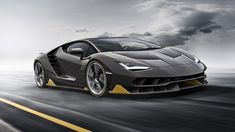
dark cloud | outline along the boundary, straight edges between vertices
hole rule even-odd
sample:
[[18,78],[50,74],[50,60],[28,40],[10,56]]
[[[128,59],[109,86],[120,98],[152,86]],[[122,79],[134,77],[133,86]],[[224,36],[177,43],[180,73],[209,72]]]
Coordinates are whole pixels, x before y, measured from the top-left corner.
[[[227,8],[215,4],[211,4],[207,3],[205,4],[175,1],[171,1],[167,0],[156,1],[150,0],[138,5],[141,7],[142,5],[142,11],[150,12],[154,18],[152,23],[153,23],[151,31],[152,36],[150,39],[153,41],[172,46],[175,45],[182,45],[184,44],[194,36],[198,34],[208,34],[214,32],[215,30],[219,30],[223,28],[223,25],[220,24],[217,19],[219,17],[224,13],[228,13],[226,11]],[[135,33],[131,33],[130,36],[135,35]]]
[[166,45],[180,45],[185,44],[186,41],[190,39],[190,37],[199,33],[211,33],[214,31],[222,28],[222,26],[216,23],[214,20],[217,14],[215,13],[205,12],[193,11],[195,12],[191,14],[193,15],[188,16],[180,25],[182,28],[176,33],[172,35],[164,35],[154,36],[155,39],[161,43],[165,44]]
[[142,34],[140,33],[131,33],[122,35],[122,36],[127,37],[149,37],[153,36],[153,34],[149,32],[146,32]]
[[156,34],[148,32],[142,34],[140,33],[131,33],[123,35],[123,36],[134,37],[138,37],[148,39],[152,41],[160,43],[164,45],[171,45],[169,46],[178,45],[183,45],[187,41],[194,35],[198,34],[199,33],[211,33],[214,31],[222,28],[222,26],[216,23],[214,19],[218,15],[217,13],[213,13],[200,11],[192,11],[194,12],[178,24],[178,25],[179,30],[175,33],[171,34],[172,33],[158,34],[156,32]]
[[92,32],[92,30],[89,30],[85,28],[81,29],[76,29],[75,32],[80,33],[88,32]]
[[154,37],[152,33],[148,32],[142,33],[133,33],[135,32],[126,34],[119,35],[115,35],[111,33],[107,32],[106,32],[102,33],[102,34],[97,36],[98,38],[109,37],[129,37],[138,38],[149,39],[153,37]]
[[[235,12],[224,5],[219,4],[211,2],[205,2],[197,3],[199,2],[180,1],[176,1],[164,0],[158,1],[150,0],[148,1],[144,1],[137,6],[140,10],[148,15],[152,16],[152,20],[151,25],[147,25],[146,28],[145,33],[136,32],[124,33],[120,33],[118,36],[135,37],[141,38],[149,40],[160,43],[164,45],[172,46],[179,45],[183,45],[187,43],[190,39],[199,34],[210,34],[216,31],[220,30],[224,30],[228,24],[222,24],[225,23],[230,23],[225,20],[217,20],[224,16],[231,16],[231,12]],[[101,37],[107,37],[116,36],[118,35],[113,34],[109,32],[106,32],[98,36]],[[137,28],[139,27],[133,26],[128,27],[131,28]],[[227,20],[230,21],[232,20]]]
[[189,40],[189,38],[184,36],[180,34],[175,34],[177,35],[161,35],[155,36],[149,39],[150,40],[154,42],[159,43],[163,45],[173,46],[176,45],[180,45],[185,44],[185,41]]
[[182,25],[186,28],[182,28],[179,32],[181,32],[179,33],[185,36],[191,36],[199,32],[207,33],[211,33],[213,30],[220,29],[222,26],[218,24],[214,21],[214,18],[219,14],[215,13],[199,11],[194,11],[194,12],[191,16],[187,17],[183,23],[182,21]]
[[[182,45],[186,43],[190,38],[191,37],[199,33],[211,33],[214,31],[222,28],[222,26],[212,21],[212,19],[213,18],[207,17],[211,19],[206,19],[200,18],[200,16],[196,17],[192,17],[194,18],[194,21],[192,23],[188,24],[184,24],[184,28],[181,28],[177,33],[173,34],[167,34],[153,35],[153,38],[150,39],[153,40],[153,41],[161,43],[165,45],[171,45],[169,46],[178,45]],[[186,23],[188,23],[187,21]]]
[[210,33],[214,30],[216,30],[221,28],[223,27],[217,24],[212,24],[210,25],[209,25],[200,29],[200,32],[206,33]]
[[107,37],[113,37],[114,35],[113,34],[108,32],[106,32],[102,33],[102,34],[97,36],[98,38]]

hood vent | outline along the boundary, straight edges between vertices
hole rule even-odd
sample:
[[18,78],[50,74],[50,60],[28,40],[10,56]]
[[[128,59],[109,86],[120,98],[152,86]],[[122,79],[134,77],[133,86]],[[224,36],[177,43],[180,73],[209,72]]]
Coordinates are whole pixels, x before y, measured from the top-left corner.
[[159,49],[159,53],[166,55],[170,57],[175,58],[181,55],[182,54],[178,52],[170,49],[169,48],[165,48],[160,50]]

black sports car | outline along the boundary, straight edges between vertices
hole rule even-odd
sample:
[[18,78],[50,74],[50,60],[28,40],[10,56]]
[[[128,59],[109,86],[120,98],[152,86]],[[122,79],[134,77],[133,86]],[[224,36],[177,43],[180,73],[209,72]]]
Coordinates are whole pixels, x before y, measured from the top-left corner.
[[45,54],[42,54],[34,60],[34,66],[36,84],[40,87],[53,86],[59,87],[74,88],[85,90],[89,90],[92,95],[102,97],[108,93],[125,94],[141,94],[158,93],[178,91],[183,89],[187,89],[206,85],[207,84],[205,72],[206,67],[199,59],[185,51],[177,48],[170,47],[166,47],[150,42],[138,39],[122,37],[114,37],[110,38],[91,38],[69,42],[58,47]]

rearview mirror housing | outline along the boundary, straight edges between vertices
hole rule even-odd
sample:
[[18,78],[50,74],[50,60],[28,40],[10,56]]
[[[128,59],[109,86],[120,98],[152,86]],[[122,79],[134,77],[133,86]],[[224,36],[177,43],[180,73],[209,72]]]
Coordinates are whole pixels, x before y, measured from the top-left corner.
[[80,58],[83,59],[83,55],[84,51],[82,48],[72,48],[68,50],[68,54],[69,53],[73,55],[80,55]]

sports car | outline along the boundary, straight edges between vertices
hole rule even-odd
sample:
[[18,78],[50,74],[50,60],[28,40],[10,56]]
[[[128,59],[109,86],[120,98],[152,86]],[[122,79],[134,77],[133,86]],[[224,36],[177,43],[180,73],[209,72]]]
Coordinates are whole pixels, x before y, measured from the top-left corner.
[[34,68],[35,78],[37,86],[41,88],[49,86],[57,87],[74,88],[88,91],[93,95],[99,97],[107,95],[108,93],[119,94],[146,94],[159,93],[172,92],[204,86],[207,84],[205,71],[207,68],[198,58],[184,50],[173,47],[167,47],[151,42],[134,38],[122,37],[109,37],[105,38],[89,38],[70,42],[62,45],[44,54],[43,53],[34,60]]

